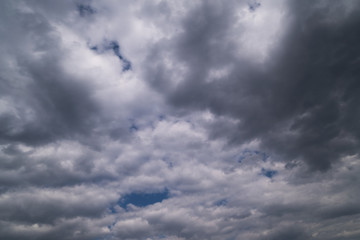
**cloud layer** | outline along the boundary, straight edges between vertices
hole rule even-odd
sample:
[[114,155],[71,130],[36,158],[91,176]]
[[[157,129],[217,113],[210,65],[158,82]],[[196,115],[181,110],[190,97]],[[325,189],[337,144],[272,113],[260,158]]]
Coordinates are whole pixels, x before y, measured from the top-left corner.
[[182,239],[317,240],[350,240],[359,238],[360,193],[358,189],[360,168],[359,158],[360,128],[358,123],[360,98],[359,77],[360,7],[357,1],[330,3],[326,1],[200,1],[75,1],[2,1],[0,5],[0,239],[167,239],[178,240]]

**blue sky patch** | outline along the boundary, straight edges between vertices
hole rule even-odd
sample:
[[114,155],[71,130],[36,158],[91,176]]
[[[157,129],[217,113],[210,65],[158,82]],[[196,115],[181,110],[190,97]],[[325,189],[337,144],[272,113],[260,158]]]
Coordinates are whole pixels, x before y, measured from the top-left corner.
[[277,171],[275,170],[266,169],[262,168],[261,171],[261,175],[263,175],[269,178],[273,178],[277,173]]
[[261,4],[261,3],[254,1],[253,2],[249,2],[248,5],[249,5],[249,9],[252,13],[253,12],[262,5]]
[[215,203],[216,206],[223,206],[227,205],[228,201],[226,199],[222,199],[216,202]]
[[139,127],[138,129],[138,125],[137,127],[134,123],[132,125],[131,123],[130,130],[131,131],[138,131]]
[[121,54],[120,47],[117,41],[109,41],[105,40],[104,43],[99,46],[100,45],[92,45],[88,44],[90,49],[94,51],[99,54],[100,54],[106,51],[112,51],[118,58],[122,64],[122,69],[123,71],[127,71],[132,69],[132,65],[130,61],[127,59]]
[[158,116],[160,122],[161,121],[162,121],[166,119],[166,115],[165,115],[162,114]]
[[145,207],[162,201],[169,198],[169,193],[168,189],[165,189],[165,190],[161,192],[147,193],[142,192],[138,193],[138,192],[131,193],[126,195],[118,201],[119,206],[120,206],[125,209],[128,204],[132,204],[138,207]]
[[115,208],[115,206],[111,206],[110,208],[109,206],[109,210],[112,212],[110,213],[116,213],[117,212]]
[[83,17],[89,16],[95,13],[96,11],[89,5],[85,5],[79,4],[78,6],[77,4],[77,9],[79,13],[80,16]]
[[255,160],[260,158],[261,160],[265,162],[269,157],[265,152],[263,152],[256,150],[251,150],[247,149],[242,152],[238,159],[239,164],[240,163],[244,160],[250,158]]
[[122,63],[123,69],[123,71],[126,71],[131,70],[131,62],[122,56],[121,51],[120,53],[120,48],[119,44],[115,41],[111,41],[107,47],[108,49],[112,49],[114,53],[119,59]]

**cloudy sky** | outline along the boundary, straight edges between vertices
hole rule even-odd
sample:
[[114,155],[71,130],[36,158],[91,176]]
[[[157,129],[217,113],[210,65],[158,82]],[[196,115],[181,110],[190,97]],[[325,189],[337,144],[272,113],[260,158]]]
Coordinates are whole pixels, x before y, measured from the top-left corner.
[[146,0],[70,0],[62,1],[40,0],[3,0],[0,6],[0,240],[30,240],[120,240],[133,239],[156,240],[360,240],[360,122],[360,3],[356,0],[339,1],[241,0],[188,0],[184,1]]

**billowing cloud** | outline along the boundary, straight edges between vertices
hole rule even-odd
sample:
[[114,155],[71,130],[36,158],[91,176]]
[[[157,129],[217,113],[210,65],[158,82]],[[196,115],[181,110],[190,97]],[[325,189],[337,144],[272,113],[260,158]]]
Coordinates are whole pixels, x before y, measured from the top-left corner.
[[[228,128],[219,130],[216,124],[208,128],[213,138],[226,137],[231,143],[240,144],[257,139],[261,142],[262,147],[288,161],[299,159],[304,160],[311,168],[323,170],[329,168],[331,163],[344,156],[356,154],[359,146],[356,106],[358,101],[357,82],[358,74],[357,65],[359,50],[356,46],[360,36],[353,27],[359,23],[358,10],[351,2],[331,5],[321,2],[315,3],[284,3],[279,6],[267,6],[271,3],[265,3],[249,14],[245,4],[236,5],[216,3],[210,1],[188,11],[180,23],[182,31],[162,40],[153,48],[148,60],[156,63],[149,65],[145,74],[149,82],[164,95],[173,106],[190,111],[201,110],[210,110],[214,115],[233,119]],[[221,120],[221,125],[227,124]]]
[[356,1],[330,3],[326,1],[160,1],[75,1],[2,1],[0,10],[0,239],[171,239],[175,240],[220,239],[277,240],[285,239],[348,240],[359,239],[360,193],[358,189],[360,168],[359,157],[360,129],[357,123],[360,99],[358,79],[359,46],[360,6]]

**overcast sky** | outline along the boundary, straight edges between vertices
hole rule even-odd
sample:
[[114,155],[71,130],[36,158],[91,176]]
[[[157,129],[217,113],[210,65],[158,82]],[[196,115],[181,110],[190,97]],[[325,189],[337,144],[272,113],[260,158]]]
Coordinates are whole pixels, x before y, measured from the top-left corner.
[[16,0],[2,0],[0,4],[0,240],[128,240],[132,239],[157,240],[354,240],[360,239],[360,24],[360,2],[356,0],[337,1],[245,0],[188,0],[184,1],[90,0]]

